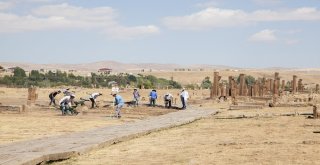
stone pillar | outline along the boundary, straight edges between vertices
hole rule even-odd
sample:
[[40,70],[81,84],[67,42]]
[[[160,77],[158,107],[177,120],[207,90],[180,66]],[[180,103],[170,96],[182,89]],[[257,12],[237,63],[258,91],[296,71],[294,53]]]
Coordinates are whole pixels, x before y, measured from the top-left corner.
[[238,84],[234,87],[236,87],[236,96],[240,96],[240,84]]
[[270,79],[270,93],[273,93],[274,89],[274,80],[272,79]]
[[228,96],[232,96],[233,82],[233,77],[231,76],[229,76],[228,79],[229,84],[228,89],[229,89],[228,92]]
[[300,79],[299,78],[298,85],[298,92],[302,92],[303,90],[303,85],[302,81],[304,80]]
[[267,91],[270,91],[271,90],[270,79],[266,79],[265,82],[265,86]]
[[245,83],[245,89],[244,96],[249,96],[249,89],[251,89],[250,86],[247,85],[247,83]]
[[319,84],[316,84],[316,88],[315,91],[318,95],[319,93]]
[[248,92],[247,96],[248,96],[252,97],[254,92],[254,86],[248,86]]
[[266,78],[263,78],[261,83],[260,86],[261,90],[260,88],[261,92],[261,95],[259,96],[264,97],[262,96],[266,95],[267,87],[267,82]]
[[314,105],[313,108],[313,117],[314,119],[318,119],[320,116],[319,115],[318,106]]
[[260,86],[261,82],[259,81],[257,82],[256,83],[256,92],[255,96],[260,96]]
[[244,96],[245,94],[245,74],[240,74],[240,81],[239,92],[239,96]]
[[279,78],[279,72],[275,72],[275,80]]
[[257,85],[257,80],[256,80],[252,87],[252,97],[255,97],[257,93],[257,87],[256,89]]
[[253,86],[252,92],[252,96],[256,97],[257,95],[258,97],[259,91],[259,87],[258,80],[256,80]]
[[234,98],[235,97],[237,96],[237,84],[233,77],[231,77],[230,85],[231,83],[230,88],[231,88],[230,91],[230,96]]
[[279,72],[275,72],[275,80],[277,83],[277,87],[279,91],[280,85],[280,81]]
[[264,87],[264,85],[261,81],[259,84],[259,96],[262,97],[264,92],[264,89],[263,91]]
[[284,90],[285,92],[285,80],[282,80],[281,88],[283,92]]
[[295,94],[297,91],[297,76],[295,75],[293,76],[292,87],[292,94]]
[[277,79],[274,81],[273,90],[273,96],[275,97],[279,96],[279,79]]
[[220,81],[219,76],[219,72],[214,72],[214,76],[213,85],[211,89],[211,93],[210,97],[211,99],[218,96],[219,84],[219,79]]
[[221,95],[219,95],[224,97],[227,96],[227,87],[224,83],[221,88]]
[[27,97],[28,101],[27,99],[27,105],[35,104],[36,99],[38,98],[38,94],[36,92],[37,89],[35,87],[32,87],[28,88],[28,99]]

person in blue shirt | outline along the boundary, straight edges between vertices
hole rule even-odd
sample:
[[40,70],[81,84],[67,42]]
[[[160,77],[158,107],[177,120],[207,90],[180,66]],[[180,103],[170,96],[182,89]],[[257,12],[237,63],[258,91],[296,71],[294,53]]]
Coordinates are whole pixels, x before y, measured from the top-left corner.
[[150,99],[150,106],[156,107],[155,106],[157,97],[157,93],[155,89],[153,89],[150,93],[149,95]]
[[116,93],[114,93],[112,94],[115,99],[115,108],[116,106],[115,111],[115,117],[117,118],[121,118],[121,110],[124,104],[124,101],[121,96]]

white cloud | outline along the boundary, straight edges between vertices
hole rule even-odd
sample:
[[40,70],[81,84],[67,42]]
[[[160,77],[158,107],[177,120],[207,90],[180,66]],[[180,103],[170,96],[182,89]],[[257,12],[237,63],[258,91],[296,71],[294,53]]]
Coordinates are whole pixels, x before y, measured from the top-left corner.
[[231,10],[215,8],[207,8],[207,9],[200,11],[200,12],[185,16],[179,17],[168,17],[164,18],[164,24],[170,28],[177,29],[203,29],[215,27],[222,27],[235,26],[241,24],[247,23],[246,18],[248,17],[246,13],[240,10]]
[[277,41],[277,36],[276,38],[275,32],[274,30],[266,29],[264,30],[263,30],[259,32],[252,35],[249,39],[250,41],[257,42],[272,42]]
[[252,0],[253,2],[259,5],[264,5],[262,6],[269,5],[277,5],[283,2],[281,1],[283,0]]
[[294,36],[295,34],[300,32],[300,30],[291,30],[283,31],[267,29],[265,29],[263,30],[258,32],[254,34],[249,37],[249,41],[253,42],[257,42],[272,43],[276,42],[280,44],[291,45],[295,45],[301,42],[300,41],[300,40],[294,38]]
[[137,26],[129,27],[123,26],[118,23],[116,19],[117,15],[116,11],[110,7],[85,8],[81,7],[74,6],[64,3],[65,4],[43,6],[33,10],[27,15],[20,16],[18,15],[6,13],[0,13],[0,33],[14,32],[35,31],[43,30],[66,29],[83,29],[96,30],[101,32],[105,32],[109,35],[116,38],[135,37],[149,35],[160,32],[159,30],[155,25]]
[[320,21],[320,11],[315,8],[306,7],[288,10],[257,10],[252,12],[248,12],[241,10],[222,9],[218,8],[209,7],[199,12],[184,16],[172,16],[164,18],[163,23],[168,27],[174,29],[193,29],[195,30],[222,27],[230,27],[242,25],[247,25],[261,22],[282,21]]

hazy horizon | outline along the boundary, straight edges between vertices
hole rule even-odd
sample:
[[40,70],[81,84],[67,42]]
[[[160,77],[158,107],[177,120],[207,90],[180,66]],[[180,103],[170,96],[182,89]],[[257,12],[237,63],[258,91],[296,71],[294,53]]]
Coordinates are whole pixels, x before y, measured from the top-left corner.
[[228,65],[224,65],[206,64],[196,64],[198,63],[192,64],[186,64],[168,63],[163,63],[149,62],[151,63],[146,62],[134,63],[123,62],[108,60],[104,60],[102,61],[85,62],[81,63],[42,63],[24,62],[15,62],[5,61],[1,61],[0,64],[3,63],[22,64],[41,65],[75,65],[92,64],[104,62],[108,63],[109,62],[113,62],[117,63],[130,65],[130,64],[134,65],[145,64],[150,64],[169,65],[177,65],[181,67],[181,68],[186,67],[195,66],[199,65],[199,67],[202,66],[215,66],[220,67],[218,66],[225,67],[232,69],[320,69],[320,67],[285,67],[279,66],[261,67],[240,67]]

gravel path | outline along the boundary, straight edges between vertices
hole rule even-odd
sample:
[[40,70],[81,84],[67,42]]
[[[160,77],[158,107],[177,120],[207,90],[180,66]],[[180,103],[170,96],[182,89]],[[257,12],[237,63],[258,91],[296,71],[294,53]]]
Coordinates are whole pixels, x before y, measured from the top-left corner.
[[160,116],[150,118],[142,121],[114,126],[110,126],[72,134],[37,139],[0,146],[0,165],[20,165],[39,164],[43,162],[54,161],[56,160],[67,159],[71,157],[79,155],[104,147],[123,141],[131,139],[157,131],[187,124],[199,119],[211,116],[218,112],[214,110],[182,110],[179,111]]

